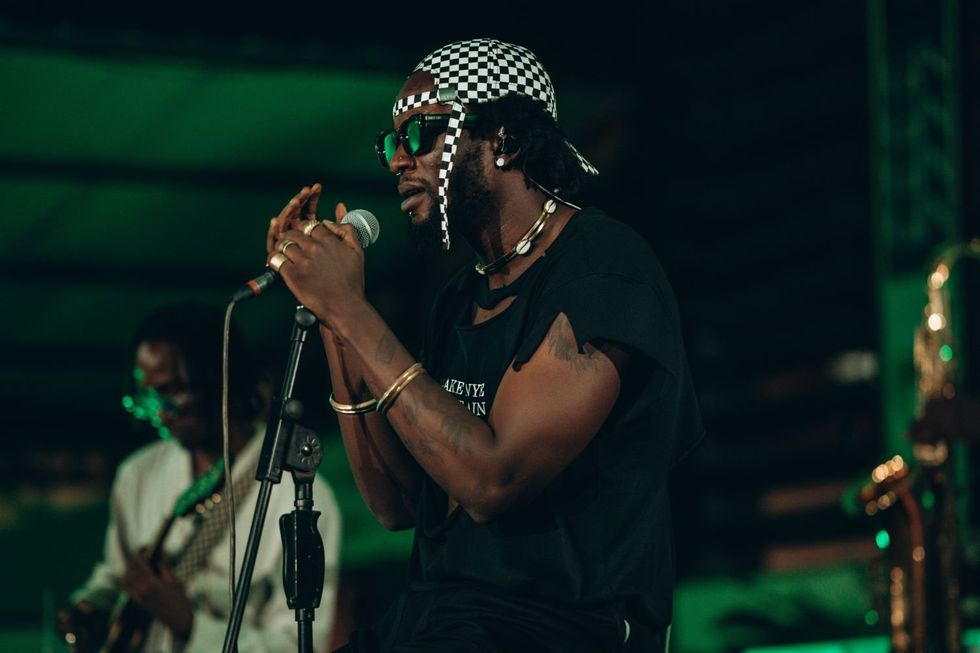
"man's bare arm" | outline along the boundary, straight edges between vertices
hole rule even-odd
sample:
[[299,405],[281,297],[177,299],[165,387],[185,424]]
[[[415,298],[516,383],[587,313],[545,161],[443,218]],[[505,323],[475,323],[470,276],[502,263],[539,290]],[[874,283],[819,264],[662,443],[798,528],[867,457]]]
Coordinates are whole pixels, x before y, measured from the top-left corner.
[[[369,508],[382,524],[393,530],[411,527],[414,523],[414,513],[421,484],[421,470],[405,449],[386,421],[375,413],[351,416],[338,414],[338,420],[355,483]],[[328,328],[320,327],[335,399],[343,404],[357,403],[368,397],[361,370],[361,365],[356,355],[341,346]],[[275,251],[277,240],[288,229],[302,229],[307,221],[318,220],[316,213],[322,189],[319,183],[298,192],[270,222],[266,237],[266,250],[270,255]],[[335,205],[334,216],[339,221],[348,212],[343,202]],[[348,240],[347,245],[359,251],[360,244]],[[383,359],[385,351],[378,351]]]
[[[390,530],[399,530],[414,526],[417,501],[421,487],[422,471],[384,418],[373,411],[357,415],[337,414],[343,440],[355,482],[368,507],[384,526]],[[329,329],[321,326],[321,333],[328,361],[335,400],[343,404],[354,404],[371,398],[361,372],[361,365],[355,354],[343,348]]]
[[[613,408],[619,393],[619,373],[612,359],[623,353],[609,354],[588,345],[579,353],[571,326],[564,315],[558,316],[540,347],[519,372],[509,368],[498,389],[488,423],[475,416],[452,395],[426,374],[416,378],[400,395],[386,416],[400,439],[426,472],[477,521],[486,521],[521,499],[532,497],[559,474],[589,443]],[[364,301],[337,325],[338,339],[364,359],[364,377],[375,396],[380,394],[415,360],[399,343],[386,362],[368,356],[379,344],[390,342],[394,336],[374,310]],[[349,330],[344,324],[358,325]]]

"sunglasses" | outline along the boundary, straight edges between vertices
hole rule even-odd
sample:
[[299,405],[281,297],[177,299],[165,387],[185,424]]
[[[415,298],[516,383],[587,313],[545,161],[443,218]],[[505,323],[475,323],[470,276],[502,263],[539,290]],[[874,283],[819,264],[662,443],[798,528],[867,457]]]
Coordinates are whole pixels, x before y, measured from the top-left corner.
[[[416,156],[425,154],[430,151],[436,137],[448,129],[450,114],[415,114],[403,122],[397,130],[391,129],[382,131],[378,136],[376,142],[376,152],[381,166],[387,170],[400,144],[408,156]],[[471,127],[477,116],[473,114],[466,114],[463,123],[463,127]]]

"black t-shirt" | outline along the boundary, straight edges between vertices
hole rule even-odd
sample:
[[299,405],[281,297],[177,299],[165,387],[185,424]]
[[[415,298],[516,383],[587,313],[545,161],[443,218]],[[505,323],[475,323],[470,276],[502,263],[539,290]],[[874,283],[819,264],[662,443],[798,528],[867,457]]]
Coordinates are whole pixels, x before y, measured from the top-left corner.
[[[536,498],[514,506],[487,523],[477,524],[459,507],[447,517],[447,494],[429,477],[424,480],[410,569],[410,585],[415,591],[466,586],[578,606],[618,604],[625,618],[657,630],[670,624],[673,577],[673,553],[667,485],[669,469],[702,437],[703,427],[684,352],[676,303],[664,273],[647,243],[634,230],[591,207],[575,214],[542,257],[508,287],[490,292],[485,279],[468,266],[455,275],[437,296],[430,319],[422,361],[430,374],[480,418],[488,419],[499,383],[509,366],[518,369],[532,357],[559,312],[567,315],[580,347],[587,342],[606,341],[624,345],[652,364],[639,387],[622,387],[616,407],[586,448]],[[516,299],[503,312],[474,327],[471,322],[474,301],[487,308],[514,294]],[[561,396],[540,396],[539,401],[561,402]]]

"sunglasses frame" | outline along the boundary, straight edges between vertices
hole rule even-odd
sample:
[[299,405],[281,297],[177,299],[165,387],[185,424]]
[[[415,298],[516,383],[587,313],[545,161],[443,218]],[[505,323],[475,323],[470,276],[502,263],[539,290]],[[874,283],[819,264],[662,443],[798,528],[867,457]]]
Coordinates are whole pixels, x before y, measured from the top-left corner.
[[[436,136],[447,130],[451,113],[418,113],[411,116],[400,125],[398,129],[386,129],[379,133],[376,139],[375,148],[379,163],[385,169],[390,168],[390,160],[387,154],[386,142],[389,136],[395,136],[395,142],[392,151],[392,159],[399,146],[403,148],[406,154],[413,157],[428,153],[431,149]],[[418,147],[412,148],[408,131],[413,125],[417,125],[419,130],[418,137],[419,143]],[[463,128],[471,128],[478,117],[474,114],[465,114],[463,122]]]

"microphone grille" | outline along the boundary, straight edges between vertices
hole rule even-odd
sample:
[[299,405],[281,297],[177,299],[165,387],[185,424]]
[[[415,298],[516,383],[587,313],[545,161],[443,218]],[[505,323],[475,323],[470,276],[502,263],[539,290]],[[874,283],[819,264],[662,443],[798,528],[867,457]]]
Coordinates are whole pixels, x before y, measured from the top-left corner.
[[364,249],[377,240],[380,232],[380,227],[378,219],[369,211],[364,209],[354,209],[347,213],[341,220],[341,224],[351,224],[355,229],[357,233],[359,242]]

